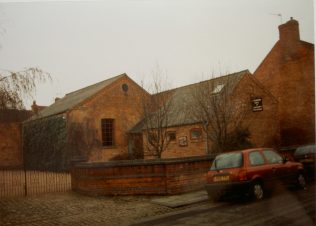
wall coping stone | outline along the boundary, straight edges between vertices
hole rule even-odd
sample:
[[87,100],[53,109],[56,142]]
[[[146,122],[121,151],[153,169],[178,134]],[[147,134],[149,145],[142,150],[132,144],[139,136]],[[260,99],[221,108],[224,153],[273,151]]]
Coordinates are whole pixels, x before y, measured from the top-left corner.
[[186,163],[204,161],[208,160],[211,161],[215,158],[215,155],[206,155],[202,156],[189,157],[177,158],[160,159],[136,160],[121,160],[117,161],[99,162],[75,162],[74,164],[74,168],[102,168],[126,166],[155,165],[168,165],[180,163]]

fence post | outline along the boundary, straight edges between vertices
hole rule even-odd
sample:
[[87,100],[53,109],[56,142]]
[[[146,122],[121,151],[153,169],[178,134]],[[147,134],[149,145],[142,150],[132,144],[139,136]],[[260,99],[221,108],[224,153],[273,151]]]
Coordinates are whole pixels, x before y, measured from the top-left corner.
[[24,174],[24,193],[26,197],[27,195],[27,177],[26,173],[27,175],[25,167],[23,168]]

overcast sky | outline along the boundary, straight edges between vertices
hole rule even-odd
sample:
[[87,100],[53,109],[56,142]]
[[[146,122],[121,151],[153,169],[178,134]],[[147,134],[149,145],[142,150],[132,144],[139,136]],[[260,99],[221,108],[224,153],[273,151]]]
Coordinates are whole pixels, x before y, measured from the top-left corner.
[[[299,21],[301,39],[308,42],[314,43],[314,9],[312,0],[124,0],[102,1],[46,1],[42,2],[30,1],[6,2],[0,0],[0,69],[21,70],[27,67],[38,67],[50,73],[54,79],[54,83],[39,87],[36,98],[38,105],[50,105],[57,96],[61,97],[70,92],[126,72],[133,80],[140,84],[142,80],[149,78],[157,65],[164,70],[170,81],[170,88],[181,86],[209,78],[211,74],[231,73],[247,69],[251,72],[255,70],[278,39],[278,26],[293,17]],[[275,14],[282,14],[281,18]]]

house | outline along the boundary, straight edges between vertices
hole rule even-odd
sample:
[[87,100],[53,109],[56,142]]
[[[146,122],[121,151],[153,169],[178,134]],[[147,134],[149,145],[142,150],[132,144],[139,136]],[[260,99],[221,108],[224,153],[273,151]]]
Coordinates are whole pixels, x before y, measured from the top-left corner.
[[[172,104],[170,110],[167,115],[168,121],[164,126],[168,127],[166,131],[168,142],[167,148],[162,154],[162,158],[173,158],[178,157],[201,156],[213,152],[212,145],[203,129],[205,122],[198,117],[191,111],[197,111],[200,106],[196,106],[196,100],[193,98],[194,92],[202,90],[207,92],[201,93],[201,98],[207,99],[207,96],[214,95],[223,95],[224,89],[230,89],[225,94],[233,101],[227,110],[231,114],[237,114],[238,108],[243,107],[246,113],[242,125],[250,131],[250,141],[254,147],[278,147],[279,143],[278,111],[277,113],[278,102],[270,92],[262,86],[248,70],[239,72],[178,88],[168,91],[168,101],[172,100]],[[146,124],[143,120],[134,127],[130,132],[134,134],[142,134],[143,138],[143,143],[144,157],[148,159],[156,157],[149,144]]]
[[25,122],[23,127],[24,141],[24,148],[26,167],[32,169],[68,170],[72,159],[79,158],[89,161],[107,161],[118,155],[128,153],[129,149],[127,132],[142,118],[141,105],[141,98],[150,95],[125,74],[123,74],[67,94],[62,98],[56,99],[55,103],[39,112],[29,120]]
[[311,143],[315,143],[315,72],[314,49],[314,44],[300,40],[299,27],[299,22],[292,18],[287,22],[279,26],[279,39],[253,74],[257,80],[261,82],[277,99],[279,103],[278,106],[281,142],[281,147],[287,147]]

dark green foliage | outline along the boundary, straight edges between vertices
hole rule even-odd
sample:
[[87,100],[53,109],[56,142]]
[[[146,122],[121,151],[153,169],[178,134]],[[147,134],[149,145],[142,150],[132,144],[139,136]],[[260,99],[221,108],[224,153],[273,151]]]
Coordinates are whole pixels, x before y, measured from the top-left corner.
[[219,148],[217,143],[214,143],[212,147],[213,153],[220,153],[224,151],[228,151],[239,150],[245,149],[253,147],[253,145],[250,141],[250,138],[251,134],[248,128],[243,128],[237,127],[235,130],[228,133],[224,143],[220,146],[224,147],[221,149]]
[[84,118],[79,122],[69,122],[68,125],[68,149],[72,154],[73,157],[78,158],[80,155],[80,158],[88,159],[89,154],[92,149],[96,147],[100,148],[102,145],[100,141],[98,140],[97,131],[93,124],[94,123],[93,119],[89,118]]
[[66,121],[61,114],[57,116],[53,116],[48,118],[40,119],[25,123],[23,126],[23,146],[24,158],[25,166],[27,170],[40,170],[61,171],[65,171],[69,170],[71,154],[67,152],[66,145]]
[[249,148],[253,147],[253,145],[250,141],[250,132],[248,128],[241,128],[237,127],[236,129],[228,134],[227,139],[225,145],[225,151],[236,150],[240,150]]
[[110,161],[129,160],[131,160],[144,159],[144,155],[143,151],[137,149],[133,149],[133,153],[122,153],[115,156],[110,159]]

